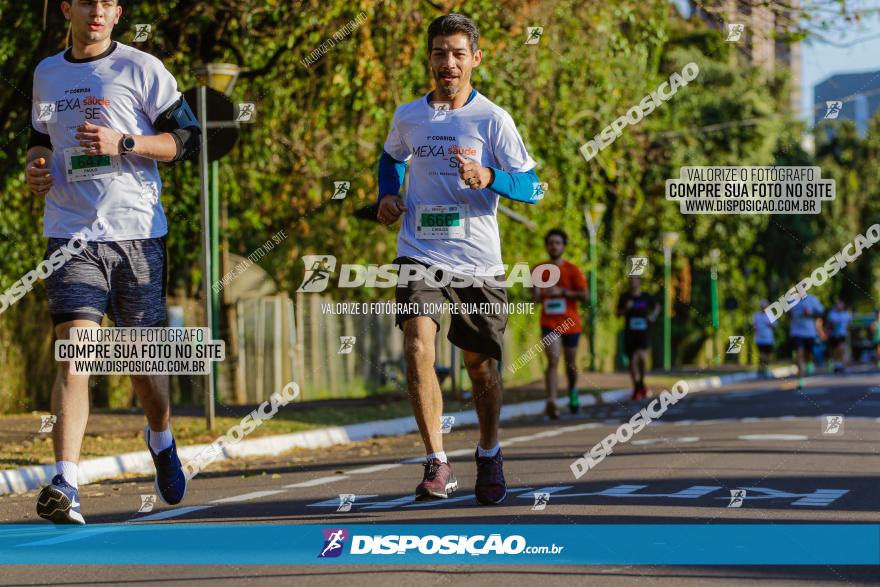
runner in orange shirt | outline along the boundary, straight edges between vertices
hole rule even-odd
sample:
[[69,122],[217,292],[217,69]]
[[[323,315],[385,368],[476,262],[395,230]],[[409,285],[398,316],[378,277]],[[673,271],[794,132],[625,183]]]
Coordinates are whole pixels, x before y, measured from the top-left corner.
[[552,419],[557,419],[559,415],[556,404],[558,385],[558,366],[561,347],[565,358],[570,410],[573,414],[579,411],[579,397],[577,387],[577,376],[576,353],[582,326],[579,311],[579,300],[587,301],[588,288],[584,275],[576,265],[562,258],[568,239],[567,235],[562,229],[552,229],[545,235],[545,244],[550,260],[544,263],[557,265],[560,269],[560,280],[555,286],[546,288],[535,287],[533,293],[536,300],[543,305],[540,324],[548,360],[548,364],[545,376],[545,386],[547,393],[546,414]]

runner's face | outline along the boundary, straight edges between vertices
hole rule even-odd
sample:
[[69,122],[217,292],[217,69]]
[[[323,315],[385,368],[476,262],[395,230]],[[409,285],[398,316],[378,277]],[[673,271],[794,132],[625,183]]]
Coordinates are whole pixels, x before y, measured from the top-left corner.
[[469,39],[467,35],[461,33],[445,37],[435,36],[432,41],[432,48],[429,59],[432,75],[439,98],[452,99],[463,90],[469,87],[473,68],[480,64],[482,57],[481,49],[475,53],[471,52]]
[[551,235],[546,242],[546,249],[549,256],[554,260],[560,258],[564,252],[565,246],[561,237],[557,235]]
[[62,2],[62,10],[65,16],[71,23],[71,30],[75,39],[87,45],[100,43],[107,40],[111,36],[113,28],[118,22],[122,12],[122,7],[117,5],[117,0],[73,0]]
[[629,283],[630,291],[634,293],[640,291],[640,278],[637,276],[630,276]]

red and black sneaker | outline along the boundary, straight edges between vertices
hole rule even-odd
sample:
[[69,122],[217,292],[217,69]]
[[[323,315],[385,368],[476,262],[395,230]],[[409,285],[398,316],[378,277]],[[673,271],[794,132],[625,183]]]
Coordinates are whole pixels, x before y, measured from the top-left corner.
[[631,401],[638,401],[647,398],[648,394],[648,390],[644,383],[640,383],[636,385],[636,386],[631,397]]
[[458,483],[454,475],[450,464],[442,462],[436,458],[424,463],[424,474],[422,482],[418,485],[415,491],[417,501],[436,499],[446,499],[449,492],[455,491],[458,487]]
[[479,457],[479,450],[474,454],[477,466],[477,478],[475,486],[475,495],[478,502],[484,505],[492,505],[501,503],[506,498],[506,484],[503,473],[503,459],[500,447],[495,457]]

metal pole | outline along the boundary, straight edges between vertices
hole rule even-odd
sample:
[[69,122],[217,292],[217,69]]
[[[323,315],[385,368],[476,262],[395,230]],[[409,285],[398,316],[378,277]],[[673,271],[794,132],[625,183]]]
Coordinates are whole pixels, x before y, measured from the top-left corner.
[[671,247],[664,247],[664,323],[663,331],[664,335],[663,356],[664,370],[671,371],[671,308],[672,304],[671,291]]
[[719,363],[718,343],[717,336],[719,329],[719,314],[718,293],[717,280],[718,276],[717,271],[717,262],[713,260],[710,276],[711,315],[712,327],[712,340],[713,362],[717,366]]
[[[219,192],[219,161],[211,161],[210,186],[211,199],[210,204],[210,227],[211,241],[210,245],[211,257],[211,284],[219,283],[221,278],[219,271],[221,267],[220,260],[219,233],[220,217]],[[212,306],[211,326],[212,340],[220,340],[220,326],[219,322],[221,308],[219,291],[215,291],[212,285],[211,289],[212,299]],[[211,373],[212,379],[212,387],[215,392],[213,396],[216,401],[216,391],[218,387],[219,373],[218,369],[212,369]]]
[[596,367],[595,328],[595,320],[597,309],[598,300],[597,289],[597,275],[598,265],[596,239],[595,231],[590,229],[589,236],[590,274],[589,278],[590,296],[589,323],[590,365],[590,371],[595,373]]
[[458,356],[457,347],[454,345],[450,345],[450,371],[451,391],[451,395],[460,401],[462,400],[461,387],[459,383],[458,362]]
[[[209,194],[209,163],[208,159],[206,87],[202,84],[198,89],[198,102],[199,122],[201,127],[200,162],[201,198],[201,223],[203,248],[202,263],[202,278],[204,286],[204,294],[205,324],[213,330],[212,325],[214,312],[213,307],[212,283],[211,224],[211,214]],[[205,382],[207,393],[205,400],[205,406],[206,424],[209,431],[214,429],[215,409],[214,403],[215,393],[213,370],[213,363],[211,363],[211,373],[205,377]]]

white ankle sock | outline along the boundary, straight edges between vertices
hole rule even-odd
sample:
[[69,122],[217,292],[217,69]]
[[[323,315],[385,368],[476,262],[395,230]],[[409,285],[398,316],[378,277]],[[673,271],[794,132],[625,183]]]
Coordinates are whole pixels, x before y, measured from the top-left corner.
[[56,473],[62,475],[62,476],[66,482],[75,488],[78,488],[78,464],[70,461],[58,461],[56,464]]
[[162,451],[170,447],[173,441],[173,437],[169,426],[165,431],[155,431],[150,428],[149,439],[149,445],[153,452],[157,454]]
[[478,453],[479,457],[495,457],[500,449],[500,443],[497,443],[495,447],[491,449],[484,449],[477,444]]
[[435,459],[435,458],[439,460],[443,463],[449,463],[445,452],[441,451],[442,452],[437,452],[428,454],[426,458],[429,460]]

